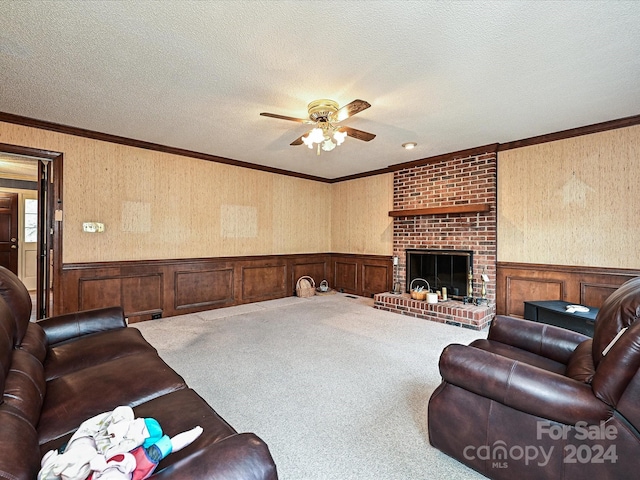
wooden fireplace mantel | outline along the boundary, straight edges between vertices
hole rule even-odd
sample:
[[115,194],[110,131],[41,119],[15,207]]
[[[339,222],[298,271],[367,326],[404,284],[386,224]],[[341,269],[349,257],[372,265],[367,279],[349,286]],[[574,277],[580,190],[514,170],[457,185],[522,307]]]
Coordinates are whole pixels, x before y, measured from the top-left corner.
[[470,204],[434,207],[423,208],[419,209],[411,209],[395,210],[389,211],[389,216],[394,217],[407,217],[442,214],[459,213],[478,213],[487,212],[491,209],[489,204],[484,203],[482,204]]

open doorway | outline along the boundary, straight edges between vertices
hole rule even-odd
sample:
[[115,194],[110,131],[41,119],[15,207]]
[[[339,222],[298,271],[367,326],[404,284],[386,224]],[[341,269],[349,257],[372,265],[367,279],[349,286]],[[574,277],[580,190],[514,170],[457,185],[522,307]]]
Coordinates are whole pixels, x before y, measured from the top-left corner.
[[62,176],[62,154],[53,152],[11,145],[0,144],[0,264],[16,273],[30,292],[33,302],[32,319],[41,319],[54,313],[55,288],[58,283],[61,270],[61,178],[56,179],[56,175]]
[[37,214],[38,192],[24,181],[20,181],[21,185],[15,185],[17,181],[4,177],[3,167],[6,160],[0,156],[0,265],[10,270],[20,278],[30,292],[37,289]]

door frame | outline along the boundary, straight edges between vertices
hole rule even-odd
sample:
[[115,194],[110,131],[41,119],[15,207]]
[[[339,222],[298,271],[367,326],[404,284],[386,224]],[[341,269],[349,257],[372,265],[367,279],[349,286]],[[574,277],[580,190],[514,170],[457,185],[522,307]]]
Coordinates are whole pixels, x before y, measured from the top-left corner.
[[[46,212],[44,220],[39,214],[38,255],[37,290],[37,299],[35,309],[37,319],[56,314],[61,311],[62,294],[61,287],[62,263],[62,244],[63,224],[62,220],[63,198],[62,190],[63,182],[63,153],[16,145],[0,143],[0,151],[8,153],[32,157],[51,161],[52,177],[46,183],[38,179],[38,199],[46,199]],[[53,289],[53,313],[49,307],[50,303],[49,294],[51,285]],[[45,269],[49,269],[51,263],[52,279],[50,286],[49,281],[50,275]],[[53,251],[53,261],[51,262],[48,250]],[[50,239],[44,242],[40,239]]]

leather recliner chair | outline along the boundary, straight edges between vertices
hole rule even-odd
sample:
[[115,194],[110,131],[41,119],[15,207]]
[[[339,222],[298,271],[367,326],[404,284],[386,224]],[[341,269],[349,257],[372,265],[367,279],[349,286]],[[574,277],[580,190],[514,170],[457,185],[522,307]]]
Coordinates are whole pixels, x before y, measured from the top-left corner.
[[430,398],[428,409],[428,428],[431,445],[490,478],[499,479],[609,479],[636,478],[640,471],[640,321],[640,277],[628,281],[606,299],[598,313],[593,338],[561,328],[506,316],[496,316],[489,330],[487,339],[476,340],[468,346],[451,344],[442,351],[439,364],[443,381]]

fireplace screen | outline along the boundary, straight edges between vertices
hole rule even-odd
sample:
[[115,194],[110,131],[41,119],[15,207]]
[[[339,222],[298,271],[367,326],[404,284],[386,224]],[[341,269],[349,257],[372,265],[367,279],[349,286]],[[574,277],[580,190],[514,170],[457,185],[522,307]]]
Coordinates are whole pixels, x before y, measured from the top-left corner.
[[412,280],[419,278],[427,280],[433,292],[440,290],[443,286],[447,288],[448,297],[459,298],[472,295],[468,290],[468,281],[469,273],[473,264],[472,259],[473,255],[472,251],[460,250],[406,250],[406,266],[407,270],[406,281],[406,289],[408,293]]

